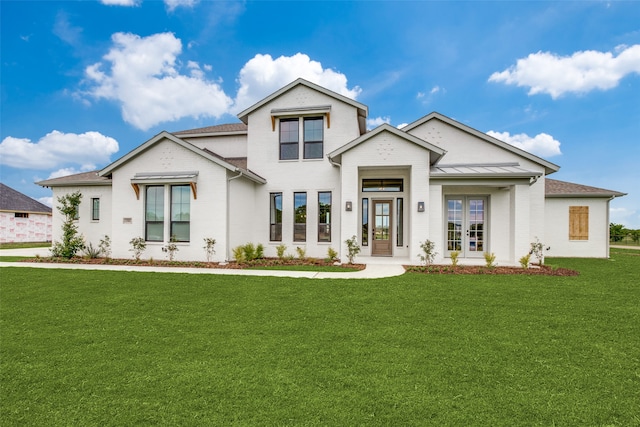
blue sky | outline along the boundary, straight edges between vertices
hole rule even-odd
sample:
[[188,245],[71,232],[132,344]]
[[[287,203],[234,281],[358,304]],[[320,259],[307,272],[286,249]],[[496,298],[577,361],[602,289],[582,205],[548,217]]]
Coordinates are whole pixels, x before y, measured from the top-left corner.
[[369,105],[369,127],[387,122],[397,127],[436,111],[518,146],[561,166],[553,178],[629,193],[611,203],[611,221],[640,229],[640,2],[328,2],[215,2],[200,0],[0,1],[1,91],[0,178],[2,182],[34,198],[51,203],[51,191],[34,185],[37,180],[102,168],[163,130],[174,131],[237,121],[236,113],[300,76]]

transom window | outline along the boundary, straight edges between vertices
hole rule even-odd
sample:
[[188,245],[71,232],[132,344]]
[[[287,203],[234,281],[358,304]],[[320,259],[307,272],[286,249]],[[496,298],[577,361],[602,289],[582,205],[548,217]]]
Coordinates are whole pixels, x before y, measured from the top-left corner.
[[362,179],[362,192],[403,192],[403,179]]

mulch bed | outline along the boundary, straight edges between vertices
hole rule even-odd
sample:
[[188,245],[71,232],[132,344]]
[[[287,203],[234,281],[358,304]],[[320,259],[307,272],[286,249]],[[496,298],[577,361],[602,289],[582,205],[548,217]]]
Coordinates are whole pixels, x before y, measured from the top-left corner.
[[483,266],[464,266],[460,265],[456,266],[448,265],[432,265],[428,266],[404,266],[407,272],[427,274],[451,274],[474,275],[534,275],[557,276],[578,276],[580,272],[565,268],[554,268],[547,266],[533,266],[526,269],[519,267],[510,267],[498,266],[490,268]]
[[336,264],[333,262],[322,259],[315,259],[311,258],[303,260],[297,259],[289,259],[267,258],[239,263],[234,262],[222,263],[215,262],[181,261],[155,260],[142,259],[138,260],[133,259],[105,258],[95,258],[75,257],[70,259],[50,257],[38,257],[22,260],[22,262],[45,263],[83,264],[100,265],[119,265],[173,267],[194,268],[238,269],[256,268],[265,267],[308,266],[316,266],[320,267],[329,266],[341,267],[349,271],[358,270],[362,270],[366,268],[366,264]]

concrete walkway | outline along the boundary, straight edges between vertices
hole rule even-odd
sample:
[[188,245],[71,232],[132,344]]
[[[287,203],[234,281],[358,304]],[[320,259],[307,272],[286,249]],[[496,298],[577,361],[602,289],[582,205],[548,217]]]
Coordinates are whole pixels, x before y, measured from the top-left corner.
[[[174,267],[121,265],[86,264],[40,263],[9,262],[0,262],[0,267],[23,267],[36,268],[117,271],[151,272],[201,274],[238,275],[322,279],[326,278],[335,279],[372,279],[399,276],[405,272],[401,264],[367,264],[364,270],[349,272],[323,272],[301,271],[271,270],[228,269],[220,268],[196,268]],[[40,256],[45,257],[50,255],[49,248],[31,248],[27,249],[0,249],[0,256],[18,256],[31,257]]]

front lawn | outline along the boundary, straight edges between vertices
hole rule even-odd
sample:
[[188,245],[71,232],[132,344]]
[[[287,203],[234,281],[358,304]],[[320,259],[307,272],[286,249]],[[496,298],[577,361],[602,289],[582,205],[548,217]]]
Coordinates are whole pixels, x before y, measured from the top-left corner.
[[0,416],[1,425],[445,425],[517,426],[548,425],[640,426],[640,252],[613,251],[611,260],[552,259],[546,263],[580,271],[578,277],[410,274],[381,280],[320,280],[265,277],[53,270],[5,267],[0,270]]

